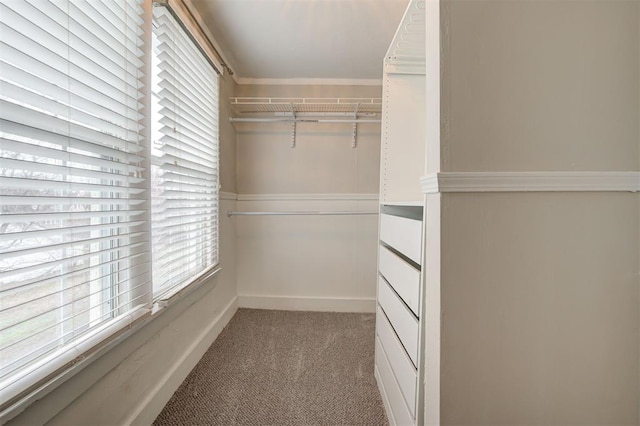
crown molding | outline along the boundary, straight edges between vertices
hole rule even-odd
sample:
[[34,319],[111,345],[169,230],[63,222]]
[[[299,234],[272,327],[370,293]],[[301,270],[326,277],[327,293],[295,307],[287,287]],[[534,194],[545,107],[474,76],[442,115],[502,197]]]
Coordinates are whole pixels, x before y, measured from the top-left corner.
[[589,191],[594,192],[607,191],[636,192],[640,191],[640,172],[627,171],[545,171],[543,172],[443,172],[426,176],[421,181],[423,192],[427,194],[451,192],[580,192]]
[[238,201],[378,201],[379,197],[377,193],[371,194],[336,193],[328,194],[310,194],[238,194]]
[[441,192],[438,181],[439,174],[435,173],[421,178],[421,184],[423,193],[427,194],[431,194]]

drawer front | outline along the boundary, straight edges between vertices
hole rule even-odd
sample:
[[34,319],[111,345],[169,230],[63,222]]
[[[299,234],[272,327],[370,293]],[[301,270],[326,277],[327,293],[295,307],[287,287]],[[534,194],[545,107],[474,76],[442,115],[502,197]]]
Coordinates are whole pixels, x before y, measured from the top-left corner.
[[384,311],[401,342],[412,361],[414,365],[417,365],[418,353],[418,321],[408,308],[404,304],[389,285],[383,277],[379,276],[378,281],[378,302]]
[[386,214],[382,214],[380,220],[380,239],[416,263],[421,264],[422,221]]
[[415,368],[405,351],[384,314],[378,306],[376,326],[377,333],[392,370],[400,388],[407,405],[412,415],[415,416],[416,391],[417,373]]
[[378,379],[378,383],[383,397],[387,402],[389,411],[388,414],[390,426],[409,426],[415,424],[413,417],[407,406],[401,391],[379,339],[376,337],[375,362]]
[[419,290],[420,272],[401,258],[383,246],[380,246],[379,261],[379,271],[416,315],[419,316]]

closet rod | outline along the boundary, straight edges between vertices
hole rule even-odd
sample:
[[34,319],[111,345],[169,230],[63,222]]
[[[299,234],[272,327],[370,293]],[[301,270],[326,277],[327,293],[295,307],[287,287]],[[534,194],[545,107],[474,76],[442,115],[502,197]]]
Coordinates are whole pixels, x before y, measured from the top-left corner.
[[228,119],[231,122],[299,122],[322,123],[381,123],[381,119],[321,119],[293,118],[235,118],[233,117]]
[[249,212],[233,211],[227,211],[227,216],[277,216],[300,215],[377,215],[378,211],[253,211]]

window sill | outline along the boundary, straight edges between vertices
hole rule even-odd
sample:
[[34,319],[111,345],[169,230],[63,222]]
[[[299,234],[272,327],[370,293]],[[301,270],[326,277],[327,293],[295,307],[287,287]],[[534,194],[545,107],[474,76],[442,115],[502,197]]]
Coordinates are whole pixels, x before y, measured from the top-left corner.
[[168,306],[183,298],[194,291],[199,288],[211,278],[218,274],[222,269],[218,263],[203,272],[197,277],[194,280],[182,285],[171,288],[161,293],[155,298],[152,310],[152,315],[158,312]]
[[[132,343],[130,349],[109,361],[110,367],[104,371],[105,374],[113,368],[145,342],[150,337],[162,328],[162,321],[158,323],[154,321],[170,311],[170,307],[187,298],[201,288],[223,269],[218,264],[203,273],[193,281],[188,284],[164,293],[156,300],[151,309],[139,309],[137,314],[130,316],[130,320],[105,338],[90,345],[84,346],[82,353],[77,353],[74,359],[53,370],[41,380],[34,381],[33,385],[21,392],[22,396],[16,397],[13,402],[3,408],[0,412],[0,424],[4,424],[19,415],[35,402],[42,399],[70,379],[111,351],[117,346],[125,342],[148,325],[157,324],[148,332],[152,334],[140,339],[138,343]],[[183,310],[175,311],[176,316],[180,315]],[[70,395],[70,402],[75,398]],[[87,388],[94,384],[89,382]],[[66,404],[58,408],[63,409]],[[171,315],[167,320],[171,321]],[[51,417],[58,412],[54,412]]]

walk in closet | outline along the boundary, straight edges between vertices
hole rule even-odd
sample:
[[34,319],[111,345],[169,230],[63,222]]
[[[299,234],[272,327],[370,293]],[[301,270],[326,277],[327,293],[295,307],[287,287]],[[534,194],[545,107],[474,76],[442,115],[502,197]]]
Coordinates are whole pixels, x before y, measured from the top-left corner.
[[0,425],[94,425],[201,424],[225,426],[346,424],[359,426],[640,424],[640,1],[627,0],[0,0],[0,395]]

